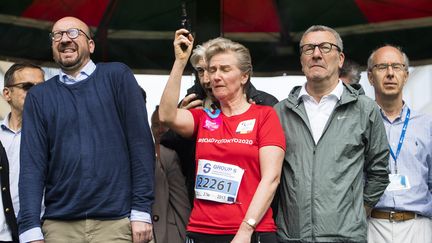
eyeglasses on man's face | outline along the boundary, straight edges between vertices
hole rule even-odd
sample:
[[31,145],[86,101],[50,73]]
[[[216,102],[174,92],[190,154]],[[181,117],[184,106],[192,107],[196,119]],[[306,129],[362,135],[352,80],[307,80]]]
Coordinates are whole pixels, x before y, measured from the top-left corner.
[[341,52],[341,48],[335,44],[327,42],[323,42],[319,44],[305,44],[301,46],[300,45],[300,50],[301,54],[309,55],[313,54],[314,51],[317,46],[320,51],[321,53],[326,54],[324,53],[328,53],[333,49],[331,48],[335,47],[337,51]]
[[63,31],[58,31],[52,32],[50,33],[50,37],[52,40],[53,41],[60,41],[62,38],[64,33],[71,39],[76,39],[80,34],[81,33],[88,39],[90,40],[90,38],[83,30],[76,28],[70,28],[70,29]]
[[372,69],[376,69],[377,71],[382,72],[387,71],[389,67],[391,67],[393,71],[397,72],[401,71],[406,70],[406,65],[401,63],[380,63],[372,66]]
[[31,88],[37,84],[30,82],[22,82],[20,83],[19,83],[14,84],[10,85],[5,86],[9,88],[15,87],[19,88],[25,91],[27,91]]

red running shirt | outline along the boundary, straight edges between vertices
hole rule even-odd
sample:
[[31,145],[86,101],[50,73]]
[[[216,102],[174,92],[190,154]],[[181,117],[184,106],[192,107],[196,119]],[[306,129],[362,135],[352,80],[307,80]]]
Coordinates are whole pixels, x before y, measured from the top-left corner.
[[[261,179],[259,159],[259,148],[266,146],[278,146],[285,150],[286,147],[284,134],[276,113],[272,107],[256,105],[252,104],[248,110],[243,114],[227,117],[222,112],[220,115],[220,120],[219,124],[213,120],[201,109],[194,109],[190,110],[194,118],[195,124],[195,128],[194,132],[197,136],[196,151],[196,164],[199,159],[204,159],[236,165],[245,170],[240,186],[236,202],[232,204],[228,204],[198,199],[194,199],[194,207],[192,211],[187,229],[188,231],[209,234],[235,234],[244,218],[250,203]],[[272,215],[272,210],[269,208],[261,221],[257,226],[256,231],[263,232],[276,232],[276,227]],[[253,127],[250,126],[250,121],[255,119]]]

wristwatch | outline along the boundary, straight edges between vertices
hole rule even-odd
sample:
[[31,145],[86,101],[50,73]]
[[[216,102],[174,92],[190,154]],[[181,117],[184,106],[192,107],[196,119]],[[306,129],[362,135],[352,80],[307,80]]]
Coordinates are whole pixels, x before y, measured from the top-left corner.
[[257,223],[255,219],[251,218],[248,219],[243,221],[245,222],[245,223],[254,229],[256,228]]

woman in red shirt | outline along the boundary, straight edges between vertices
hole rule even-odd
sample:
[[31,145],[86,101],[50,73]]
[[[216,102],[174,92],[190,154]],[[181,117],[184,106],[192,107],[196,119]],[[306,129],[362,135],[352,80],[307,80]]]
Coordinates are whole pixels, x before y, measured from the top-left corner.
[[252,67],[249,51],[241,44],[222,38],[214,39],[205,51],[207,70],[213,95],[219,101],[219,108],[215,110],[205,109],[177,109],[179,97],[181,76],[188,60],[193,44],[193,36],[182,28],[175,33],[174,47],[176,58],[168,81],[161,99],[159,114],[163,123],[184,137],[196,136],[196,163],[197,167],[194,205],[187,229],[189,239],[193,242],[276,242],[276,227],[272,217],[270,205],[279,182],[285,147],[284,134],[275,111],[270,107],[251,104],[247,101],[244,88],[250,78]]

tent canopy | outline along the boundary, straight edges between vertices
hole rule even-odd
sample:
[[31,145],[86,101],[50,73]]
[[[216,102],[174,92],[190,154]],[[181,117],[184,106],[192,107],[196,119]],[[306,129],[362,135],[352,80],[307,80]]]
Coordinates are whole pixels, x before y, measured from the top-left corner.
[[390,43],[402,46],[414,65],[432,63],[431,38],[432,40],[432,0],[307,0],[303,1],[289,0],[208,0],[204,1],[194,0],[62,0],[21,0],[19,1],[1,1],[0,9],[0,58],[4,60],[29,60],[42,65],[53,65],[48,35],[54,22],[63,16],[76,16],[91,26],[96,44],[96,52],[93,57],[96,62],[105,61],[122,61],[140,73],[168,73],[173,62],[172,40],[174,32],[180,25],[182,11],[181,6],[185,2],[189,22],[196,38],[196,44],[218,36],[224,36],[244,44],[251,52],[255,75],[278,75],[284,73],[301,73],[298,48],[302,32],[312,25],[318,24],[330,26],[339,32],[344,42],[344,52],[347,57],[365,66],[367,58],[371,50],[384,43]]

